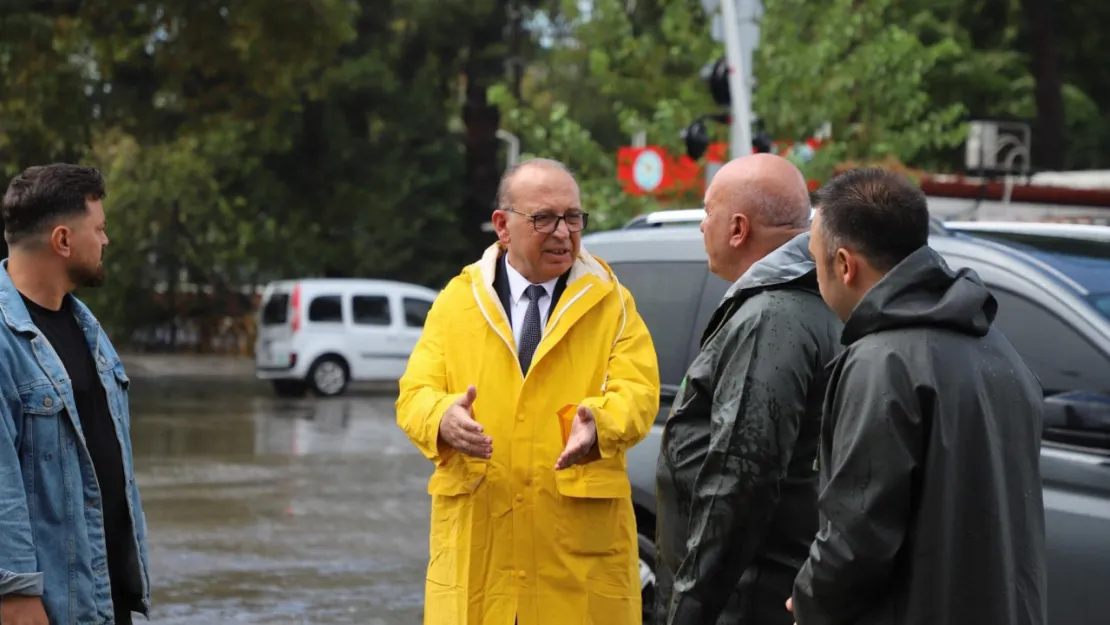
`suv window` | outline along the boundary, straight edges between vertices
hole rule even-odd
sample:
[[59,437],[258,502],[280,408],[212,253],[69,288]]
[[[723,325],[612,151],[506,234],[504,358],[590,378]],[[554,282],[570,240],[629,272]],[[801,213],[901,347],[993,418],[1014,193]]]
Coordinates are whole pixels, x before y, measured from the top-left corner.
[[687,369],[691,341],[696,341],[694,334],[694,321],[707,271],[705,262],[619,262],[610,264],[619,280],[632,294],[637,309],[649,330],[656,349],[662,384],[678,386]]
[[352,313],[353,323],[359,325],[388,326],[392,323],[388,296],[356,295],[352,298]]
[[432,306],[432,302],[422,299],[406,297],[402,300],[405,321],[405,325],[409,327],[419,328],[423,328],[427,316]]
[[700,351],[700,341],[711,318],[729,288],[732,284],[707,270],[707,275],[699,307],[695,321],[688,358],[688,362],[692,362]]
[[308,319],[311,322],[328,323],[342,323],[343,319],[341,300],[341,295],[322,295],[313,299],[308,308]]
[[991,288],[999,304],[996,323],[1040,380],[1047,394],[1071,391],[1089,391],[1110,393],[1106,372],[1110,370],[1110,357],[1101,352],[1073,327],[1041,305],[1026,297],[998,288]]

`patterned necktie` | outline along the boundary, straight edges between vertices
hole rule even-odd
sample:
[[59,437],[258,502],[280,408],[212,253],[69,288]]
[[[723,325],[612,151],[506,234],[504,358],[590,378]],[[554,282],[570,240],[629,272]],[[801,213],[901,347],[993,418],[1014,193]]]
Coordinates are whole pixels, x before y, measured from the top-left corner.
[[522,372],[527,373],[533,356],[542,336],[542,328],[540,322],[539,300],[545,293],[544,287],[537,285],[531,285],[525,289],[525,294],[529,299],[529,304],[526,312],[522,329],[519,350],[519,360]]

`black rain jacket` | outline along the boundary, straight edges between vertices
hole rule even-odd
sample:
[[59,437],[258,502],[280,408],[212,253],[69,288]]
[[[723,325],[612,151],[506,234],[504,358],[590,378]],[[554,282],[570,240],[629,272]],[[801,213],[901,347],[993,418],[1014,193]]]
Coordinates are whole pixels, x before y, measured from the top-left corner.
[[879,281],[855,308],[845,326],[841,342],[847,347],[832,366],[819,459],[821,480],[820,529],[793,592],[797,625],[1043,625],[1046,621],[1046,567],[1044,515],[1039,463],[1043,402],[1041,384],[999,330],[991,328],[998,303],[972,270],[952,271],[935,251],[926,246],[911,255]]
[[841,323],[820,298],[806,233],[799,235],[754,265],[726,294],[704,333],[700,352],[689,368],[664,429],[656,477],[658,501],[656,543],[656,618],[671,625],[755,624],[762,625],[792,625],[793,619],[783,607],[817,530],[817,473],[815,463],[820,432],[821,407],[827,382],[826,364],[838,354]]

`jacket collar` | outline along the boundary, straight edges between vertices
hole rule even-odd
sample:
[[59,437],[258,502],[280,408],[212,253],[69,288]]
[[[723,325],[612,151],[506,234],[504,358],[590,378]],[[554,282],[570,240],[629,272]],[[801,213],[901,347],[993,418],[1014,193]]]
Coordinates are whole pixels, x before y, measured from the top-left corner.
[[[0,263],[0,312],[6,325],[16,332],[38,335],[40,332],[33,322],[21,295],[14,285],[7,270],[9,259],[3,259]],[[99,324],[88,308],[72,294],[66,294],[65,298],[69,300],[79,324],[88,335],[90,329],[99,329]]]

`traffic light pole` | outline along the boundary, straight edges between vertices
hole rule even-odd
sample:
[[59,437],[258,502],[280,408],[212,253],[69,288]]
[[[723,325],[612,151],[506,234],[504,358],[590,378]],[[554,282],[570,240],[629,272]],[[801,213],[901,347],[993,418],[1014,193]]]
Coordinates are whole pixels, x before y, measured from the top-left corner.
[[720,0],[721,16],[727,62],[729,69],[729,86],[731,105],[730,144],[730,159],[752,154],[751,124],[750,85],[744,84],[743,60],[740,29],[739,6],[740,0]]

